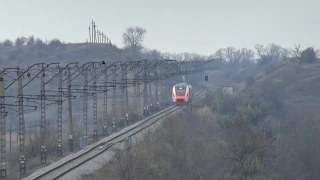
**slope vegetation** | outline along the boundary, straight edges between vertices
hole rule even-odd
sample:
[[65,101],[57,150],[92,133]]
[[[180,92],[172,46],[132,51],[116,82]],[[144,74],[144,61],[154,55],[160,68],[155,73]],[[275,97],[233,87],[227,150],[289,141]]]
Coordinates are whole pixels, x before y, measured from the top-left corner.
[[160,129],[153,134],[146,134],[146,139],[135,147],[128,151],[119,152],[110,164],[106,165],[94,175],[86,175],[83,179],[201,179],[216,179],[220,180],[245,179],[277,180],[284,179],[319,179],[320,158],[320,122],[316,107],[319,107],[319,96],[317,91],[319,87],[319,63],[304,65],[291,62],[287,62],[278,65],[240,68],[236,67],[230,67],[210,74],[209,81],[214,81],[218,84],[231,84],[242,88],[241,92],[233,96],[224,95],[220,90],[209,94],[202,103],[196,104],[194,112],[186,111],[167,120]]

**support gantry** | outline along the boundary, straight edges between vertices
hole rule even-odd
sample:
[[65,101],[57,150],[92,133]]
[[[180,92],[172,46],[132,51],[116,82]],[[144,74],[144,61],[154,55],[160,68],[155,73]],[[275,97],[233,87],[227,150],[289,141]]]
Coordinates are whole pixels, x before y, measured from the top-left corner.
[[107,101],[108,97],[108,92],[107,94],[108,90],[108,77],[107,70],[105,70],[104,73],[104,87],[105,85],[104,90],[104,108],[103,112],[104,118],[103,116],[104,121],[103,128],[103,135],[108,135],[108,120],[107,122],[108,118],[107,116],[108,114],[108,110],[107,112],[108,108],[107,109],[108,105],[108,99]]
[[97,86],[96,71],[96,67],[94,63],[93,65],[93,92],[94,90],[93,95],[93,122],[94,120],[93,129],[93,138],[95,141],[98,140],[98,131],[97,114],[97,94],[96,90],[97,92],[96,84]]
[[83,121],[85,130],[84,135],[84,144],[87,145],[88,141],[88,121],[87,123],[88,117],[88,71],[86,67],[84,70],[84,79],[83,94],[83,98],[84,102],[83,107]]
[[44,67],[42,64],[42,72],[40,78],[41,82],[40,83],[41,88],[40,95],[40,125],[41,143],[40,156],[41,160],[41,164],[45,164],[47,160],[47,152],[45,143],[46,139],[46,103],[45,86],[45,82],[44,80],[45,76]]
[[62,152],[63,150],[62,145],[63,147],[62,140],[62,102],[63,104],[62,98],[63,94],[62,85],[62,70],[61,66],[58,66],[59,71],[58,78],[58,90],[57,95],[58,99],[57,101],[58,107],[58,111],[57,128],[58,128],[57,131],[58,138],[57,139],[57,156],[60,157],[62,156]]
[[67,67],[67,90],[68,106],[69,128],[69,151],[72,152],[74,144],[73,143],[74,139],[73,138],[74,134],[73,129],[73,124],[72,107],[72,101],[71,84],[71,68],[69,67]]
[[22,71],[20,70],[18,70],[18,104],[19,122],[19,145],[20,163],[20,175],[24,175],[26,172],[26,167],[25,150],[25,127],[24,116],[23,99],[23,95],[22,76]]
[[2,73],[0,73],[0,114],[1,138],[1,143],[0,141],[1,147],[1,149],[0,174],[1,172],[0,176],[1,180],[3,179],[3,180],[7,178],[6,153],[6,125],[5,118],[6,114],[5,109],[5,94],[4,85],[4,81]]
[[116,130],[117,122],[116,118],[117,118],[116,110],[117,106],[116,101],[116,81],[117,83],[116,77],[117,67],[115,64],[113,67],[113,81],[112,88],[113,86],[112,92],[113,94],[112,101],[113,99],[112,104],[112,132],[115,132]]
[[125,112],[125,104],[124,100],[125,96],[125,85],[126,87],[125,81],[126,67],[126,63],[122,63],[121,66],[121,75],[122,73],[121,81],[120,90],[121,88],[120,110],[120,128],[124,128],[125,122],[124,124]]
[[[213,69],[217,67],[213,60],[197,61],[157,60],[150,61],[145,60],[139,61],[115,61],[111,63],[107,62],[108,66],[99,69],[91,65],[95,63],[107,64],[103,62],[88,62],[79,67],[75,66],[70,73],[70,68],[58,66],[54,68],[45,67],[40,63],[30,66],[26,69],[17,68],[18,78],[13,78],[12,82],[5,86],[3,80],[3,71],[0,71],[0,114],[1,136],[1,172],[6,171],[5,160],[6,153],[5,136],[5,117],[7,108],[4,103],[4,99],[5,92],[14,82],[18,81],[18,90],[17,99],[18,105],[8,104],[10,106],[18,106],[18,141],[20,157],[20,175],[26,174],[25,143],[24,107],[29,107],[27,103],[29,99],[41,100],[37,103],[40,107],[40,134],[41,164],[46,163],[46,148],[46,110],[47,102],[50,101],[58,105],[57,128],[57,156],[62,156],[63,145],[67,138],[62,137],[62,125],[68,125],[62,122],[62,106],[64,101],[68,101],[69,125],[69,143],[70,151],[73,150],[74,142],[78,141],[73,135],[72,103],[71,98],[74,93],[80,93],[83,98],[83,113],[84,139],[80,141],[83,145],[87,145],[88,141],[88,95],[93,95],[93,138],[97,140],[100,131],[97,120],[98,110],[97,106],[100,93],[104,95],[103,102],[103,134],[108,136],[108,91],[112,91],[112,108],[111,112],[112,122],[112,132],[115,132],[119,126],[122,128],[126,125],[130,124],[128,119],[130,111],[128,89],[133,86],[133,108],[134,112],[141,121],[143,112],[145,116],[170,105],[172,100],[172,86],[180,80],[183,75],[190,84],[199,84],[203,79],[203,72],[209,69]],[[23,90],[30,82],[34,82],[34,78],[40,78],[40,95],[24,95]],[[58,76],[58,90],[51,90],[51,88],[45,86],[49,82],[44,82],[45,73],[53,73],[53,78]],[[72,81],[80,75],[84,75],[84,81],[77,85],[73,85]],[[28,73],[29,82],[23,85],[22,80],[24,73]],[[93,70],[92,79],[88,81],[88,70]],[[103,84],[99,84],[99,77],[104,75]],[[32,74],[36,69],[42,69],[42,73]],[[143,102],[141,102],[141,93],[140,88],[143,88]],[[67,80],[67,88],[63,88],[63,82]],[[62,70],[67,78],[62,80]],[[93,85],[89,86],[90,81],[93,80]],[[82,88],[70,88],[73,86],[77,86]],[[117,105],[117,100],[120,100],[119,107]],[[38,65],[38,68],[31,68],[36,65]],[[118,98],[116,93],[120,90]],[[28,97],[26,101],[22,98]],[[29,76],[29,71],[33,77]],[[117,117],[117,111],[120,112]],[[77,84],[80,81],[76,80]]]

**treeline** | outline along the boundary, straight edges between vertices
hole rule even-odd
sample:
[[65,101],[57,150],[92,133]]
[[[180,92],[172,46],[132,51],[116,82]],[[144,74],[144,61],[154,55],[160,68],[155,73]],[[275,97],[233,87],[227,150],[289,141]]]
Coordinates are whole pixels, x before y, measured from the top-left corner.
[[301,50],[300,46],[296,45],[294,49],[285,48],[273,43],[265,46],[260,44],[255,45],[255,50],[244,48],[238,49],[231,47],[222,48],[218,50],[213,54],[209,56],[203,56],[199,54],[194,53],[188,54],[190,53],[172,53],[174,54],[167,53],[163,53],[163,58],[169,58],[181,60],[198,59],[212,59],[214,58],[222,60],[224,63],[237,64],[250,64],[255,63],[263,65],[274,63],[278,63],[280,61],[300,61],[306,63],[311,63],[316,61],[320,54],[319,50],[315,50],[313,47],[309,47],[304,50]]
[[32,35],[33,36],[27,37],[23,37],[25,36],[18,37],[13,41],[9,39],[7,39],[2,42],[0,42],[0,47],[11,47],[16,46],[14,47],[29,46],[37,46],[39,47],[47,45],[50,46],[55,47],[60,46],[66,43],[60,40],[55,38],[55,39],[43,41],[42,39],[38,38],[37,38]]
[[[113,44],[106,44],[109,48],[101,49],[101,47],[91,47],[93,49],[90,55],[96,55],[97,53],[103,55],[107,51],[114,51],[112,58],[117,58],[123,60],[146,59],[165,59],[188,60],[195,60],[216,59],[220,60],[222,64],[243,65],[250,65],[254,64],[261,65],[265,65],[276,64],[285,61],[292,61],[304,63],[311,63],[316,62],[320,54],[320,51],[313,48],[312,46],[302,50],[298,44],[293,48],[286,48],[274,43],[264,45],[258,44],[254,46],[254,49],[242,48],[238,49],[233,47],[228,47],[219,49],[214,53],[208,56],[195,53],[187,53],[189,52],[178,53],[161,52],[160,50],[144,48],[141,44],[143,39],[138,42],[135,42],[138,37],[127,38],[129,37],[131,31],[137,31],[140,29],[132,29],[128,28],[127,32],[123,34],[129,34],[129,35],[125,36],[126,44],[122,49]],[[15,47],[20,48],[24,46],[34,49],[41,49],[41,51],[52,51],[52,48],[65,47],[66,43],[58,39],[48,40],[44,41],[39,38],[32,36],[28,37],[18,37],[13,41],[8,39],[0,43],[0,48],[10,48]],[[36,55],[39,58],[46,58],[46,52],[41,52]],[[64,59],[62,54],[57,54],[56,56],[59,60]],[[9,56],[6,60],[16,60],[15,56]],[[13,53],[26,53],[22,55],[28,55],[28,53],[20,51]],[[44,49],[44,47],[49,47],[49,49]],[[72,52],[76,54],[82,52]],[[131,44],[140,44],[135,46]],[[12,53],[10,50],[8,54]],[[145,34],[141,34],[142,37]]]
[[257,44],[254,49],[243,48],[237,49],[233,47],[228,47],[219,49],[215,53],[208,56],[195,53],[190,53],[186,52],[182,53],[176,53],[162,52],[157,50],[143,49],[140,53],[140,57],[146,57],[152,59],[165,59],[188,60],[197,60],[216,59],[220,60],[222,64],[243,65],[253,65],[251,64],[263,65],[278,64],[276,63],[287,61],[292,61],[304,63],[312,63],[317,61],[317,59],[320,55],[320,51],[316,50],[312,47],[309,47],[301,51],[300,45],[296,45],[293,49],[281,47],[282,46],[272,43],[267,45],[263,45]]

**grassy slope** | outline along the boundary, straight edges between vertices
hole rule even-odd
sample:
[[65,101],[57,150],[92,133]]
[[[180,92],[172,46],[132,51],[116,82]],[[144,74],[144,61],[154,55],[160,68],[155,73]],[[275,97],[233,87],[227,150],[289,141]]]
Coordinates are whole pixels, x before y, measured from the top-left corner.
[[267,88],[266,85],[271,82],[280,89],[284,91],[283,92],[280,97],[283,98],[287,107],[294,104],[303,104],[315,110],[320,107],[320,98],[319,94],[320,84],[320,62],[318,62],[314,64],[308,64],[288,63],[279,66],[279,68],[267,75],[257,80],[255,84],[250,89],[260,89]]
[[283,90],[283,93],[281,94],[281,98],[284,98],[286,105],[297,104],[305,104],[312,107],[316,108],[320,108],[320,98],[319,94],[320,86],[320,61],[313,64],[301,64],[293,62],[286,62],[278,65],[275,70],[268,74],[265,72],[266,66],[254,67],[229,67],[216,71],[209,73],[209,82],[213,84],[222,85],[233,85],[238,88],[238,91],[245,88],[246,79],[251,76],[252,76],[257,80],[252,86],[248,87],[247,91],[261,91],[261,89],[267,88],[271,86],[271,84],[279,89]]
[[262,76],[263,73],[261,73],[263,67],[257,67],[253,66],[247,67],[229,66],[222,69],[208,73],[209,79],[209,83],[219,85],[231,85],[235,87],[236,91],[240,91],[244,89],[245,87],[245,83],[247,78],[251,76]]

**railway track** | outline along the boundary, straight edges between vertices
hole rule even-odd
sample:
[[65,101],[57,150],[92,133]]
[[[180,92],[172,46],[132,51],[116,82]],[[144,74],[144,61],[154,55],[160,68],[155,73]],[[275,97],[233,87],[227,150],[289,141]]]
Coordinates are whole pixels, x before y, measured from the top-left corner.
[[[35,176],[31,174],[27,179],[37,180],[41,179],[57,179],[61,178],[65,175],[82,165],[103,153],[112,147],[116,144],[123,142],[126,137],[132,136],[144,130],[160,120],[161,119],[185,107],[183,106],[171,106],[163,110],[150,116],[143,120],[138,122],[133,125],[128,127],[117,133],[110,135],[110,139],[106,141],[98,143],[85,151],[58,165],[46,171],[39,173]],[[205,95],[207,91],[215,88],[215,86],[211,86],[197,94],[192,101],[198,100]]]

